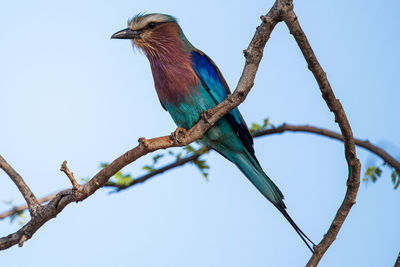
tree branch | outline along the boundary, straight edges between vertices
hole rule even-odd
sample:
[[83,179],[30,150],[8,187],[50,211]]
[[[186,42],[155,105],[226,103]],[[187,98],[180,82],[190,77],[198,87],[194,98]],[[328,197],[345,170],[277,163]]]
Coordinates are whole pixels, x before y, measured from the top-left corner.
[[[25,204],[25,205],[16,206],[9,210],[0,214],[0,220],[4,219],[17,213],[20,213],[27,209],[28,209],[28,205]],[[39,204],[44,203],[49,201],[55,197],[56,197],[57,193],[56,193],[46,196],[39,199],[38,200]]]
[[36,215],[39,210],[41,206],[40,204],[33,193],[27,185],[21,176],[8,164],[4,158],[0,155],[0,168],[3,169],[6,173],[12,180],[14,182],[26,201],[29,208],[30,213],[32,217]]
[[285,0],[285,4],[282,13],[283,19],[297,43],[304,57],[308,64],[308,68],[313,74],[316,79],[325,101],[330,110],[335,114],[335,122],[337,122],[341,131],[344,140],[345,152],[345,157],[348,164],[349,173],[347,181],[347,189],[345,197],[330,227],[320,243],[315,248],[315,252],[306,266],[316,266],[331,244],[333,243],[351,208],[355,204],[360,181],[360,176],[361,164],[356,156],[355,143],[351,127],[343,108],[339,100],[335,96],[325,73],[318,61],[300,25],[297,17],[293,9],[293,0]]
[[[253,134],[254,138],[277,134],[282,134],[286,132],[310,133],[338,140],[343,142],[343,137],[338,133],[330,130],[309,125],[294,125],[285,123],[274,128],[258,131]],[[204,154],[207,150],[198,149],[194,154],[180,159],[152,172],[134,179],[129,185],[120,185],[108,182],[102,187],[109,187],[116,188],[116,191],[121,191],[127,189],[140,183],[142,183],[154,177],[167,171],[184,165],[197,159]],[[370,152],[376,155],[400,172],[400,163],[387,152],[383,149],[371,143],[367,140],[362,140],[355,138],[355,144],[360,147],[364,148]],[[27,209],[28,205],[20,205],[0,214],[0,220],[21,212]],[[46,202],[54,198],[57,194],[56,193],[44,197],[38,200],[40,204]]]
[[118,192],[122,190],[126,189],[140,183],[142,183],[157,175],[174,168],[185,165],[185,164],[196,160],[202,155],[208,151],[208,149],[204,149],[204,147],[198,150],[193,154],[184,158],[179,159],[174,162],[154,171],[137,178],[132,181],[127,185],[121,185],[114,183],[107,183],[103,186],[106,187],[111,187],[116,188],[117,193]]
[[[275,128],[263,130],[258,132],[253,135],[256,137],[274,134],[278,134],[286,132],[304,132],[311,133],[327,137],[338,140],[344,142],[343,136],[339,133],[330,130],[308,125],[293,125],[284,123],[280,126]],[[365,149],[373,153],[379,157],[400,173],[400,161],[397,161],[396,159],[383,149],[373,144],[368,140],[363,140],[355,138],[354,139],[356,145]]]
[[212,109],[208,110],[206,119],[202,119],[186,132],[181,129],[177,129],[173,135],[160,137],[151,139],[139,138],[139,145],[124,154],[115,160],[109,165],[101,170],[90,180],[79,189],[71,189],[65,190],[59,193],[47,204],[40,209],[38,216],[33,216],[29,222],[16,232],[0,239],[0,250],[6,249],[16,244],[22,240],[24,241],[30,238],[44,223],[53,218],[72,202],[82,201],[91,195],[100,188],[117,172],[127,165],[139,158],[151,152],[161,149],[172,147],[184,146],[202,137],[205,132],[222,117],[232,109],[244,101],[246,97],[253,85],[256,73],[263,54],[263,50],[268,39],[274,27],[280,20],[279,13],[277,7],[278,0],[264,18],[257,30],[249,46],[245,52],[246,62],[241,76],[237,86],[233,94],[228,96],[225,100]]

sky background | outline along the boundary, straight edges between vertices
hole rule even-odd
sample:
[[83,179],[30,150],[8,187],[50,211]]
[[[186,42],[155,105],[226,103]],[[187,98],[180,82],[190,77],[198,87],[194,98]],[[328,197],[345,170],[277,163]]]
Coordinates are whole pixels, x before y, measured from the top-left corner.
[[[110,161],[137,145],[137,139],[143,136],[149,138],[168,134],[176,129],[173,121],[161,107],[156,95],[147,59],[139,52],[134,52],[129,41],[109,39],[113,33],[126,27],[127,19],[140,12],[158,12],[176,15],[188,39],[216,62],[233,90],[245,65],[242,52],[248,45],[260,21],[259,16],[268,12],[274,1],[204,1],[194,4],[183,1],[1,1],[0,6],[0,153],[24,178],[35,194],[40,197],[71,186],[69,180],[58,170],[65,159],[76,177],[91,177],[98,171],[100,162]],[[9,266],[304,266],[311,254],[288,223],[233,165],[214,152],[206,157],[212,168],[207,182],[193,164],[181,167],[118,194],[108,194],[110,189],[102,189],[83,202],[69,205],[54,219],[45,224],[22,248],[15,246],[0,253],[0,265]],[[399,88],[400,1],[322,1],[295,1],[295,10],[315,52],[347,114],[355,136],[381,145],[400,160]],[[314,242],[320,242],[345,195],[347,170],[342,143],[314,135],[285,133],[256,139],[255,146],[257,156],[264,169],[284,193],[288,212]],[[240,109],[248,123],[260,122],[267,117],[274,123],[310,124],[334,130],[338,130],[300,51],[285,25],[281,23],[274,30],[268,43],[252,90]],[[392,266],[400,250],[400,214],[398,210],[400,190],[394,191],[389,172],[386,168],[378,183],[361,184],[357,201],[336,240],[321,261],[320,266]],[[0,171],[0,199],[19,204],[23,201],[13,182]],[[123,170],[137,176],[143,173],[140,167],[151,162],[151,155],[134,162]],[[364,171],[368,165],[382,162],[363,149],[356,149]],[[4,236],[19,229],[20,225],[4,220],[0,222],[0,235]],[[1,202],[0,212],[10,207]]]

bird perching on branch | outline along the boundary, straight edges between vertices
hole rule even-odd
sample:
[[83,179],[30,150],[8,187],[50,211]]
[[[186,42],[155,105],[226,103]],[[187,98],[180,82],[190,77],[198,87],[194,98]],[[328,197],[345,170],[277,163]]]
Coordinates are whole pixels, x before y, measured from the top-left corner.
[[[138,14],[128,22],[128,28],[115,33],[111,38],[118,39],[131,39],[134,46],[142,50],[149,60],[157,93],[163,108],[168,111],[178,127],[189,129],[198,122],[202,114],[227,98],[230,93],[228,85],[215,63],[204,53],[193,46],[186,38],[182,30],[173,16],[162,14]],[[205,133],[200,142],[206,146],[212,148],[237,166],[254,185],[285,217],[308,247],[313,253],[313,243],[296,224],[288,214],[283,199],[283,195],[279,189],[265,173],[262,169],[255,155],[252,137],[243,118],[238,109],[234,108]]]

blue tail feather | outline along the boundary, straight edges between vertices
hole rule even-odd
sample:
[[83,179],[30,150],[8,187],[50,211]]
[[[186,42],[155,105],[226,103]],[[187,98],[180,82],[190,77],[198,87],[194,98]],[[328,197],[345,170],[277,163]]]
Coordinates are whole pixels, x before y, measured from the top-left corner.
[[275,205],[282,206],[280,207],[286,208],[283,202],[284,196],[280,190],[268,176],[267,176],[258,163],[245,149],[242,153],[233,153],[227,157],[237,166],[254,185],[265,197]]
[[283,201],[284,197],[282,193],[278,187],[274,183],[266,174],[262,169],[258,162],[254,159],[255,158],[244,149],[243,153],[229,153],[229,155],[224,154],[228,159],[232,161],[245,175],[262,194],[278,209],[291,225],[295,230],[313,254],[314,252],[312,246],[316,246],[303,232],[296,224],[286,211],[286,207]]

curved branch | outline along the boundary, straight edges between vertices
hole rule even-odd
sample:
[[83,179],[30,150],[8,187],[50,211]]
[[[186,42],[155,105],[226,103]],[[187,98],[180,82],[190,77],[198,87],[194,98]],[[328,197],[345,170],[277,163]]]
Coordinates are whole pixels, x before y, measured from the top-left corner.
[[307,264],[307,266],[316,266],[329,247],[334,241],[353,205],[355,204],[360,183],[360,177],[361,165],[359,160],[356,155],[355,143],[351,127],[344,110],[340,102],[336,97],[327,78],[326,74],[319,63],[309,43],[307,38],[300,25],[297,17],[293,9],[293,0],[286,0],[282,15],[283,19],[297,43],[304,57],[308,64],[309,69],[313,74],[318,84],[324,99],[331,112],[335,114],[335,122],[337,122],[341,131],[344,141],[345,153],[345,157],[348,165],[349,173],[347,181],[347,189],[345,197],[337,212],[333,221],[330,227],[319,244],[315,248],[315,252]]
[[192,162],[196,160],[202,155],[208,151],[208,149],[203,149],[204,147],[198,150],[193,154],[184,158],[179,159],[174,162],[152,172],[137,178],[133,180],[127,185],[121,185],[114,183],[107,183],[103,186],[106,187],[111,187],[116,188],[117,192],[128,188],[140,183],[142,183],[157,175],[174,168],[185,165],[187,163]]
[[[285,123],[275,128],[258,131],[252,135],[255,138],[277,134],[282,134],[286,132],[309,133],[338,140],[343,142],[343,137],[338,133],[330,130],[309,125],[294,125]],[[106,183],[103,187],[109,187],[116,188],[117,192],[123,190],[144,182],[154,177],[167,171],[184,165],[197,159],[204,154],[207,150],[200,149],[192,155],[182,158],[159,169],[153,172],[134,179],[129,185],[120,185],[113,183]],[[371,143],[367,140],[363,140],[355,138],[355,144],[358,146],[363,148],[376,155],[400,172],[400,162],[398,161],[383,149]],[[26,205],[21,205],[0,214],[0,220],[9,217],[16,213],[22,212],[29,207]],[[54,198],[57,194],[51,194],[51,195],[38,199],[39,203],[44,203]]]
[[[327,137],[338,140],[343,142],[344,140],[343,136],[339,133],[326,129],[320,128],[315,126],[307,125],[299,125],[283,124],[280,126],[275,128],[263,130],[258,132],[254,134],[254,137],[264,136],[267,135],[283,133],[288,131],[293,132],[304,132],[311,133]],[[400,173],[400,161],[397,161],[396,159],[383,149],[373,144],[368,140],[363,140],[355,138],[354,139],[356,145],[365,149],[373,153],[379,157]]]
[[187,131],[183,129],[178,128],[173,135],[160,137],[151,139],[139,138],[139,145],[132,149],[113,161],[111,164],[101,170],[90,180],[79,188],[65,190],[57,194],[49,203],[42,207],[38,213],[33,215],[29,222],[16,232],[7,236],[0,238],[0,250],[6,249],[18,243],[21,245],[35,233],[40,227],[59,213],[70,203],[84,200],[95,192],[105,184],[107,180],[124,167],[139,158],[151,152],[161,149],[165,149],[171,147],[177,147],[186,145],[202,137],[205,132],[222,117],[232,109],[244,101],[246,97],[253,85],[257,70],[263,54],[263,50],[268,39],[275,25],[281,20],[279,14],[277,7],[278,0],[263,19],[263,21],[257,29],[253,38],[249,46],[245,52],[246,62],[241,76],[235,91],[222,102],[212,109],[208,110],[206,118],[203,118]]
[[28,205],[31,216],[32,216],[38,212],[41,207],[38,201],[33,193],[27,185],[23,179],[8,163],[0,154],[0,168],[4,170],[9,177],[10,177],[17,187],[23,196]]

